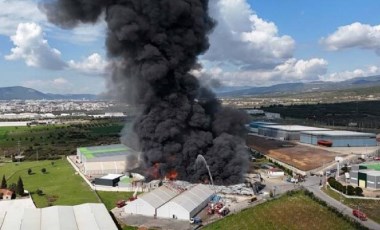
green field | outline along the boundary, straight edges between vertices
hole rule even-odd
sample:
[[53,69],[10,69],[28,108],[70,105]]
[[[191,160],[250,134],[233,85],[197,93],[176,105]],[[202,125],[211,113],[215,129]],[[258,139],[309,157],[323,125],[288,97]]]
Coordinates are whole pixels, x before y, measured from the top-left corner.
[[[12,183],[17,183],[18,178],[20,175],[23,180],[25,189],[33,193],[32,196],[36,206],[40,208],[52,205],[74,205],[91,202],[96,203],[100,202],[95,194],[79,175],[75,174],[75,171],[66,159],[54,161],[54,165],[51,164],[51,161],[47,161],[21,162],[20,164],[14,163],[6,163],[0,164],[0,176],[5,175],[7,179],[8,186]],[[40,196],[34,192],[38,189],[43,191],[44,195]],[[30,167],[33,173],[32,175],[28,175],[27,171]],[[40,170],[45,167],[48,173],[44,174]]]
[[343,203],[353,209],[355,209],[359,208],[371,219],[377,222],[378,223],[380,223],[380,200],[372,200],[352,199],[348,199],[342,196],[329,188],[325,189],[323,189],[324,192],[333,198],[339,201],[344,201],[341,203]]
[[[0,127],[0,161],[10,161],[10,156],[12,155],[18,154],[18,143],[20,143],[20,150],[25,157],[26,160],[36,160],[38,155],[38,159],[51,159],[59,155],[67,155],[76,154],[76,147],[94,146],[108,144],[116,144],[121,143],[119,139],[121,131],[126,123],[122,121],[106,120],[94,120],[92,121],[83,121],[83,123],[66,125],[47,125],[19,127]],[[8,157],[3,160],[4,155]]]
[[237,214],[231,215],[221,220],[202,228],[211,230],[224,229],[228,230],[233,229],[239,230],[248,229],[261,229],[272,230],[283,229],[306,229],[310,230],[317,229],[337,229],[347,230],[356,228],[350,223],[339,217],[334,213],[302,193],[301,191],[291,196],[286,195],[274,200],[258,205],[255,207],[247,209]]
[[107,208],[109,210],[113,209],[116,206],[116,202],[119,200],[126,200],[132,196],[134,192],[111,192],[101,191],[97,191],[97,193]]

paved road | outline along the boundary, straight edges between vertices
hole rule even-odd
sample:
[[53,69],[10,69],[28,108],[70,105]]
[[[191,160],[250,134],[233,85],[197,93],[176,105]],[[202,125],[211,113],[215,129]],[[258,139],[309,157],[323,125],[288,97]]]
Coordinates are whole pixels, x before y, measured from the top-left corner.
[[321,177],[309,177],[305,183],[303,184],[307,190],[313,192],[315,196],[324,201],[329,205],[330,205],[341,211],[348,216],[354,219],[355,219],[368,228],[372,230],[380,230],[380,224],[377,223],[369,219],[366,221],[362,221],[353,216],[352,212],[353,210],[349,207],[334,199],[329,196],[322,191],[321,190],[319,186],[320,178]]

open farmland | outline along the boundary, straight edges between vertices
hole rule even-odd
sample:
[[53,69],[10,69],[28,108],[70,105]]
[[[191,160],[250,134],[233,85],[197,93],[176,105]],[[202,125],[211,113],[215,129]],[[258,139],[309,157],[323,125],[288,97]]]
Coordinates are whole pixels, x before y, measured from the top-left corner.
[[247,209],[239,213],[231,215],[221,220],[211,224],[205,227],[206,230],[229,229],[275,229],[309,229],[307,230],[319,229],[340,230],[356,229],[352,224],[339,217],[327,208],[314,201],[309,197],[300,192],[298,192],[292,195],[285,195],[277,199],[258,205],[255,207]]
[[[49,206],[50,205],[75,205],[85,203],[99,203],[100,201],[95,194],[79,175],[76,174],[75,171],[66,159],[54,161],[54,165],[52,165],[51,161],[45,161],[23,162],[19,164],[15,163],[6,163],[0,164],[0,176],[5,175],[7,179],[8,186],[12,183],[16,183],[20,175],[23,180],[25,189],[32,192],[32,196],[36,206],[40,208]],[[41,196],[35,193],[38,188],[43,191],[44,195]],[[44,167],[47,171],[45,174],[40,171]],[[32,169],[32,174],[28,175],[28,168]]]
[[95,120],[91,121],[83,121],[83,123],[60,125],[47,125],[16,127],[0,127],[0,162],[4,156],[4,155],[8,157],[4,161],[10,160],[10,155],[18,153],[18,143],[20,143],[20,150],[25,156],[25,160],[36,160],[38,155],[38,160],[47,159],[53,159],[60,155],[68,155],[76,153],[76,148],[82,146],[89,146],[107,144],[114,144],[119,143],[120,133],[124,126],[124,122],[119,120]]

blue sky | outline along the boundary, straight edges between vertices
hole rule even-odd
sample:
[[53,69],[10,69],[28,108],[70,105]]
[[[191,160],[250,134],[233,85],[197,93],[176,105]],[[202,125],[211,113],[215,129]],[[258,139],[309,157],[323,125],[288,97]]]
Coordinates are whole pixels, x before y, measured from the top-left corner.
[[[210,0],[210,14],[218,20],[218,25],[210,38],[211,46],[209,52],[199,57],[204,69],[192,71],[198,78],[207,75],[220,80],[225,86],[262,86],[287,82],[303,82],[320,80],[338,81],[361,76],[368,76],[380,74],[380,18],[378,14],[380,2],[373,0],[328,1],[282,0]],[[0,86],[22,85],[46,92],[57,93],[100,93],[106,90],[105,78],[108,74],[106,53],[104,47],[105,22],[100,22],[96,25],[81,26],[71,31],[60,29],[49,23],[37,7],[38,1],[26,0],[0,0],[0,22],[0,66],[3,77]]]

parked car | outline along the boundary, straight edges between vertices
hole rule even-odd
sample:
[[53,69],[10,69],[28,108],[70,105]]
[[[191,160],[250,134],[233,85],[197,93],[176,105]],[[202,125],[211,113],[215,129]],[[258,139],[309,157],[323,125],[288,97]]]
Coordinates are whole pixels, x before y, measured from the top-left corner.
[[353,211],[353,215],[363,221],[367,220],[367,218],[366,214],[361,211],[357,209],[354,209]]
[[193,224],[198,224],[202,223],[202,219],[199,217],[193,217],[195,218],[190,218],[190,223]]
[[126,205],[126,201],[124,200],[120,200],[116,202],[116,206],[119,208],[121,208],[125,206]]
[[376,161],[380,161],[380,157],[374,157],[373,159]]

